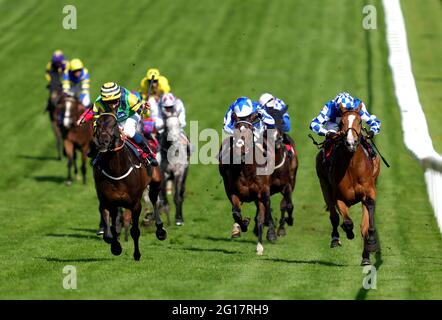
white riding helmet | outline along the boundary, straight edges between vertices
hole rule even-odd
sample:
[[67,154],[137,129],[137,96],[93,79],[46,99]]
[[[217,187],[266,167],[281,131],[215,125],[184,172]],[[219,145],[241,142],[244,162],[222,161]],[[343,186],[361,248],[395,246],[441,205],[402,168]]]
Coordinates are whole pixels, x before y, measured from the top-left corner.
[[274,107],[275,105],[275,100],[276,100],[274,96],[269,93],[265,93],[261,95],[259,99],[259,104],[263,107]]
[[254,112],[254,107],[252,101],[248,98],[244,97],[240,97],[242,98],[238,98],[234,103],[234,107],[233,110],[236,115],[241,118],[246,117],[250,115]]
[[176,103],[176,97],[171,93],[165,93],[161,98],[161,106],[166,108],[169,107],[173,107]]

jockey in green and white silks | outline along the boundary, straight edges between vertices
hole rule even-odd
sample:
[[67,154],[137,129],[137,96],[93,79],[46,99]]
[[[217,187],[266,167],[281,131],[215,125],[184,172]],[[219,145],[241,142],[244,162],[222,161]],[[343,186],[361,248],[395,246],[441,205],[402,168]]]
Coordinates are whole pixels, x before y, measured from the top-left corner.
[[101,94],[95,101],[92,110],[88,110],[79,118],[86,122],[98,118],[101,113],[111,113],[115,114],[119,126],[126,136],[132,139],[148,156],[147,158],[152,165],[157,166],[158,164],[146,140],[142,134],[138,132],[137,128],[141,119],[140,115],[144,109],[142,106],[141,100],[127,89],[119,86],[113,82],[107,82],[101,88]]

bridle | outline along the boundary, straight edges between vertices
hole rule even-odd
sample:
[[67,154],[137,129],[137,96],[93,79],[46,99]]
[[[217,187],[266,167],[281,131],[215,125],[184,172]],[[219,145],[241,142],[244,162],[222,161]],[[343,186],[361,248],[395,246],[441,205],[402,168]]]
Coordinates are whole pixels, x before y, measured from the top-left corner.
[[[119,135],[120,139],[122,142],[120,146],[115,146],[117,147],[107,149],[106,152],[108,151],[111,152],[115,152],[120,150],[125,146],[126,140],[124,133],[123,135],[120,129],[119,131]],[[99,118],[105,115],[109,115],[115,118],[116,121],[117,119],[117,117],[112,113],[103,113],[99,115]],[[110,144],[111,145],[115,145],[115,141],[117,137],[114,132],[112,135],[112,140]],[[117,121],[115,125],[116,126],[118,127]]]

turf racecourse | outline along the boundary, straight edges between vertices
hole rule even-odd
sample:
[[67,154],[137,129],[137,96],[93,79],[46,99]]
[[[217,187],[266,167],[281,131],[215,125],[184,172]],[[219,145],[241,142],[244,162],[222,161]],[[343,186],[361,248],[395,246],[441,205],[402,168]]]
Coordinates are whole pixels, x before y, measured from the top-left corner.
[[[182,1],[73,1],[78,15],[78,30],[63,30],[62,4],[57,1],[8,1],[0,1],[0,10],[4,18],[0,21],[2,109],[0,179],[0,299],[214,299],[221,298],[256,299],[317,299],[442,298],[442,241],[427,197],[421,168],[405,149],[402,140],[400,121],[388,65],[381,3],[361,1]],[[47,116],[43,111],[47,97],[44,81],[44,67],[52,51],[62,48],[68,56],[82,58],[91,73],[93,96],[97,95],[100,84],[105,81],[115,81],[129,88],[136,88],[147,67],[156,66],[169,77],[174,91],[186,104],[188,121],[197,120],[200,128],[220,128],[225,110],[237,96],[247,95],[256,99],[265,90],[283,98],[290,106],[293,136],[297,142],[300,164],[295,195],[295,226],[275,244],[264,243],[264,256],[255,255],[255,236],[250,232],[234,242],[229,238],[232,222],[230,206],[225,196],[216,165],[191,165],[184,208],[184,227],[168,227],[169,237],[164,243],[156,240],[154,234],[143,229],[140,240],[141,262],[132,260],[133,243],[123,243],[123,254],[117,258],[111,255],[109,246],[94,234],[98,222],[97,201],[90,171],[87,187],[77,183],[69,188],[64,185],[66,162],[54,161],[55,150]],[[382,250],[373,260],[378,270],[377,290],[362,289],[361,240],[358,231],[353,242],[342,238],[343,246],[333,250],[329,248],[331,227],[324,206],[314,168],[315,149],[307,137],[309,123],[325,101],[344,89],[360,97],[382,121],[382,133],[376,141],[391,164],[391,169],[382,168],[379,180],[376,219]],[[365,31],[361,26],[362,7],[369,2],[378,8],[378,30]],[[63,290],[63,268],[66,264],[77,267],[77,290]],[[351,210],[356,227],[360,222],[360,206]],[[254,215],[254,206],[244,206],[245,215]],[[280,199],[276,196],[271,205],[277,213]]]

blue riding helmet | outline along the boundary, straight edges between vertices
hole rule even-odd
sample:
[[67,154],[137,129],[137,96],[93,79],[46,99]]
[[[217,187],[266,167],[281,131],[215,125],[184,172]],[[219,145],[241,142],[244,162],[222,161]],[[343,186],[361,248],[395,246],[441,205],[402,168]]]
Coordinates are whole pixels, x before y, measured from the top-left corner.
[[256,107],[254,103],[249,98],[245,97],[239,97],[233,104],[233,110],[235,114],[239,117],[245,117],[250,115],[256,111]]
[[334,101],[337,107],[338,106],[339,107],[342,103],[346,109],[353,109],[355,105],[355,100],[349,93],[345,92],[341,92],[335,97]]

